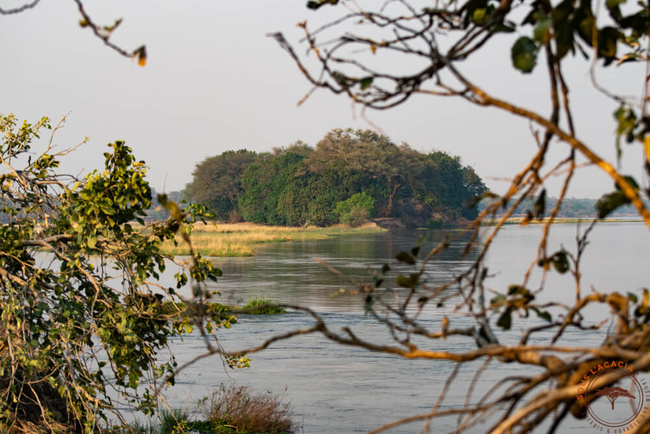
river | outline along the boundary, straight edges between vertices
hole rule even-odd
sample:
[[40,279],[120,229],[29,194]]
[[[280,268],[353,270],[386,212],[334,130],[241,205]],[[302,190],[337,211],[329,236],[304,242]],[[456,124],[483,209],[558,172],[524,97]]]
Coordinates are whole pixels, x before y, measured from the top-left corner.
[[[454,364],[445,361],[409,360],[336,344],[316,334],[275,343],[269,350],[252,355],[251,369],[226,370],[218,357],[203,359],[181,373],[174,388],[167,391],[167,400],[171,407],[187,408],[223,384],[250,385],[255,391],[278,393],[291,402],[298,431],[308,433],[365,432],[402,417],[428,412],[435,403]],[[225,273],[214,288],[221,292],[221,301],[243,305],[249,296],[261,294],[277,302],[308,306],[319,312],[334,331],[349,325],[362,336],[375,342],[389,342],[389,334],[364,312],[364,305],[359,296],[339,295],[340,288],[354,288],[354,282],[369,281],[371,273],[393,258],[400,251],[410,249],[421,237],[425,251],[453,231],[393,231],[382,234],[349,236],[313,242],[272,244],[261,249],[252,258],[217,258],[214,263]],[[582,263],[584,294],[592,287],[602,291],[634,291],[648,285],[645,252],[650,243],[650,234],[641,223],[602,223],[594,229]],[[490,275],[486,283],[488,289],[504,292],[509,284],[521,283],[523,274],[533,259],[541,230],[540,226],[506,226],[497,239],[487,259]],[[257,345],[270,336],[313,324],[312,318],[302,312],[272,316],[243,316],[232,329],[219,332],[221,344],[228,350]],[[428,265],[427,276],[432,283],[442,283],[464,269],[477,253],[461,258],[464,243],[462,237]],[[571,276],[548,273],[540,299],[571,301],[575,294]],[[463,367],[440,409],[453,408],[462,404],[478,364]],[[577,224],[553,225],[548,252],[555,252],[561,245],[574,252]],[[477,383],[475,397],[521,366],[494,364],[488,368]],[[180,364],[198,355],[205,349],[201,339],[194,334],[174,344],[173,349]],[[469,318],[452,316],[453,305],[438,308],[432,303],[423,314],[423,324],[435,324],[447,314],[455,327],[472,324]],[[596,344],[605,338],[607,326],[597,331],[569,331],[562,344]],[[451,338],[434,344],[435,349],[460,352],[476,348],[469,339]],[[584,421],[567,419],[560,432],[593,432]],[[456,417],[436,421],[432,432],[449,432],[455,428]],[[605,308],[589,310],[588,321],[595,323],[609,316]],[[516,322],[512,330],[503,334],[504,341],[519,338],[521,327]],[[418,422],[389,432],[419,432],[423,424]],[[528,286],[535,289],[541,274],[536,266]],[[318,262],[316,257],[340,271],[341,275],[334,274]],[[485,432],[487,425],[480,425],[468,432]],[[406,270],[404,263],[393,267]],[[526,375],[535,371],[526,366]],[[543,425],[534,432],[545,432]]]

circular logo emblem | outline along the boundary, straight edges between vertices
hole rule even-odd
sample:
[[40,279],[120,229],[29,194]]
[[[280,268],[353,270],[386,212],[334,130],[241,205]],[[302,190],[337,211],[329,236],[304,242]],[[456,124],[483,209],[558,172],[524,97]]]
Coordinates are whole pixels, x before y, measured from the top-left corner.
[[[632,366],[620,361],[612,361],[594,366],[584,377],[580,386],[585,396],[591,396],[595,398],[587,406],[587,420],[594,428],[603,427],[616,429],[612,432],[624,433],[636,425],[636,418],[650,410],[646,408],[647,400],[650,401],[650,389],[645,379],[638,379],[638,372],[634,372]],[[594,383],[603,374],[620,371],[628,375],[623,377],[614,385],[599,388],[595,388]],[[583,399],[583,395],[579,395],[578,399]]]

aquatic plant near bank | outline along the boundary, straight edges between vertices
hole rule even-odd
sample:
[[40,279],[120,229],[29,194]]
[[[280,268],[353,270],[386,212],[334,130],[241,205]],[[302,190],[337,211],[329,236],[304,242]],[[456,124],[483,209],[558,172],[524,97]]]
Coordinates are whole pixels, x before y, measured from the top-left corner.
[[294,432],[295,427],[291,404],[283,400],[282,396],[271,392],[257,393],[248,386],[222,385],[208,397],[201,399],[197,405],[195,411],[191,412],[189,408],[181,409],[161,409],[159,419],[160,423],[150,422],[146,425],[139,422],[130,423],[127,427],[117,430],[121,433],[166,434],[193,432],[198,432],[207,434],[216,433],[265,433],[274,434]]
[[283,314],[287,311],[276,303],[262,295],[255,296],[249,295],[248,303],[240,308],[236,308],[236,311],[246,314],[263,315]]

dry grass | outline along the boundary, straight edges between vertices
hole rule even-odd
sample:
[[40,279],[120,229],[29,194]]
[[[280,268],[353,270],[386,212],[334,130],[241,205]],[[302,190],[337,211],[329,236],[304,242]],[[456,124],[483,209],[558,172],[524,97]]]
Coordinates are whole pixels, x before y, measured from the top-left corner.
[[207,412],[207,419],[211,421],[226,421],[228,427],[235,428],[237,432],[282,433],[293,432],[293,422],[291,418],[291,405],[283,402],[280,396],[269,393],[258,395],[252,395],[246,386],[234,386],[226,387],[222,386],[219,390],[213,393]]
[[[258,225],[249,223],[239,223],[237,224],[198,224],[194,227],[191,238],[195,249],[204,256],[218,256],[222,257],[231,256],[253,256],[256,248],[266,243],[285,242],[297,242],[323,239],[333,236],[360,233],[376,233],[386,231],[372,223],[356,228],[337,226],[326,228],[309,227],[303,228]],[[174,246],[172,242],[164,242],[163,247],[164,252],[173,255],[189,255],[189,247],[179,239],[178,245]]]

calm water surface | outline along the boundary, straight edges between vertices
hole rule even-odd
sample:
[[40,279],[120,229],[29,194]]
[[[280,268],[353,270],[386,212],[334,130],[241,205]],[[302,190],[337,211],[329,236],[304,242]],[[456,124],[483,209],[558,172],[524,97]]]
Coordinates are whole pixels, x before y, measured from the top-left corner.
[[[334,344],[318,335],[310,335],[276,343],[264,352],[252,355],[251,369],[226,370],[218,357],[201,360],[180,374],[175,387],[166,393],[171,407],[186,408],[223,384],[246,384],[260,392],[280,393],[292,403],[300,431],[310,433],[345,432],[365,432],[402,417],[429,411],[435,403],[453,364],[445,361],[410,360]],[[262,248],[253,258],[219,258],[214,262],[225,273],[216,286],[225,302],[242,305],[252,295],[262,294],[278,302],[303,305],[318,310],[334,331],[349,325],[361,336],[376,342],[388,342],[390,338],[385,330],[364,314],[363,303],[358,296],[336,295],[340,288],[353,288],[355,282],[369,281],[372,272],[400,251],[409,249],[422,237],[424,249],[443,239],[447,232],[393,231],[385,234],[351,236],[311,242],[275,244]],[[594,231],[582,265],[584,275],[583,294],[591,289],[629,291],[648,286],[646,250],[650,243],[650,235],[642,223],[599,224]],[[541,230],[539,226],[508,226],[502,232],[487,259],[492,277],[486,282],[488,288],[504,292],[509,284],[522,282],[523,273],[533,259]],[[270,336],[314,324],[309,316],[297,313],[275,316],[243,316],[235,326],[219,335],[223,346],[230,350],[255,346]],[[463,270],[475,256],[460,259],[464,245],[461,238],[428,265],[427,277],[432,284],[445,282]],[[538,297],[572,302],[575,293],[572,277],[550,273],[546,278],[546,290]],[[461,406],[479,364],[464,366],[440,409]],[[549,252],[555,252],[561,245],[575,252],[576,225],[555,225],[552,230]],[[515,365],[493,366],[486,370],[476,385],[475,397],[505,376],[517,374]],[[201,354],[205,348],[198,336],[191,336],[173,346],[180,363]],[[605,338],[606,328],[599,331],[570,332],[564,340],[565,345],[597,344]],[[470,340],[451,339],[422,344],[427,348],[461,352],[476,348]],[[435,327],[443,315],[449,314],[453,306],[432,307],[423,313],[422,323]],[[561,432],[591,432],[585,421],[566,421]],[[450,432],[456,427],[456,417],[436,421],[432,432]],[[587,319],[595,323],[609,316],[606,309],[592,309]],[[522,329],[518,322],[501,340],[516,342]],[[419,432],[423,423],[413,423],[389,432]],[[468,318],[450,316],[453,326],[461,327],[472,324]],[[527,287],[537,288],[541,274],[536,268]],[[323,260],[343,274],[335,276],[315,259]],[[485,432],[488,425],[475,427],[471,432]],[[535,371],[525,367],[525,375]],[[539,335],[541,342],[549,336]],[[543,426],[535,432],[544,432]]]

